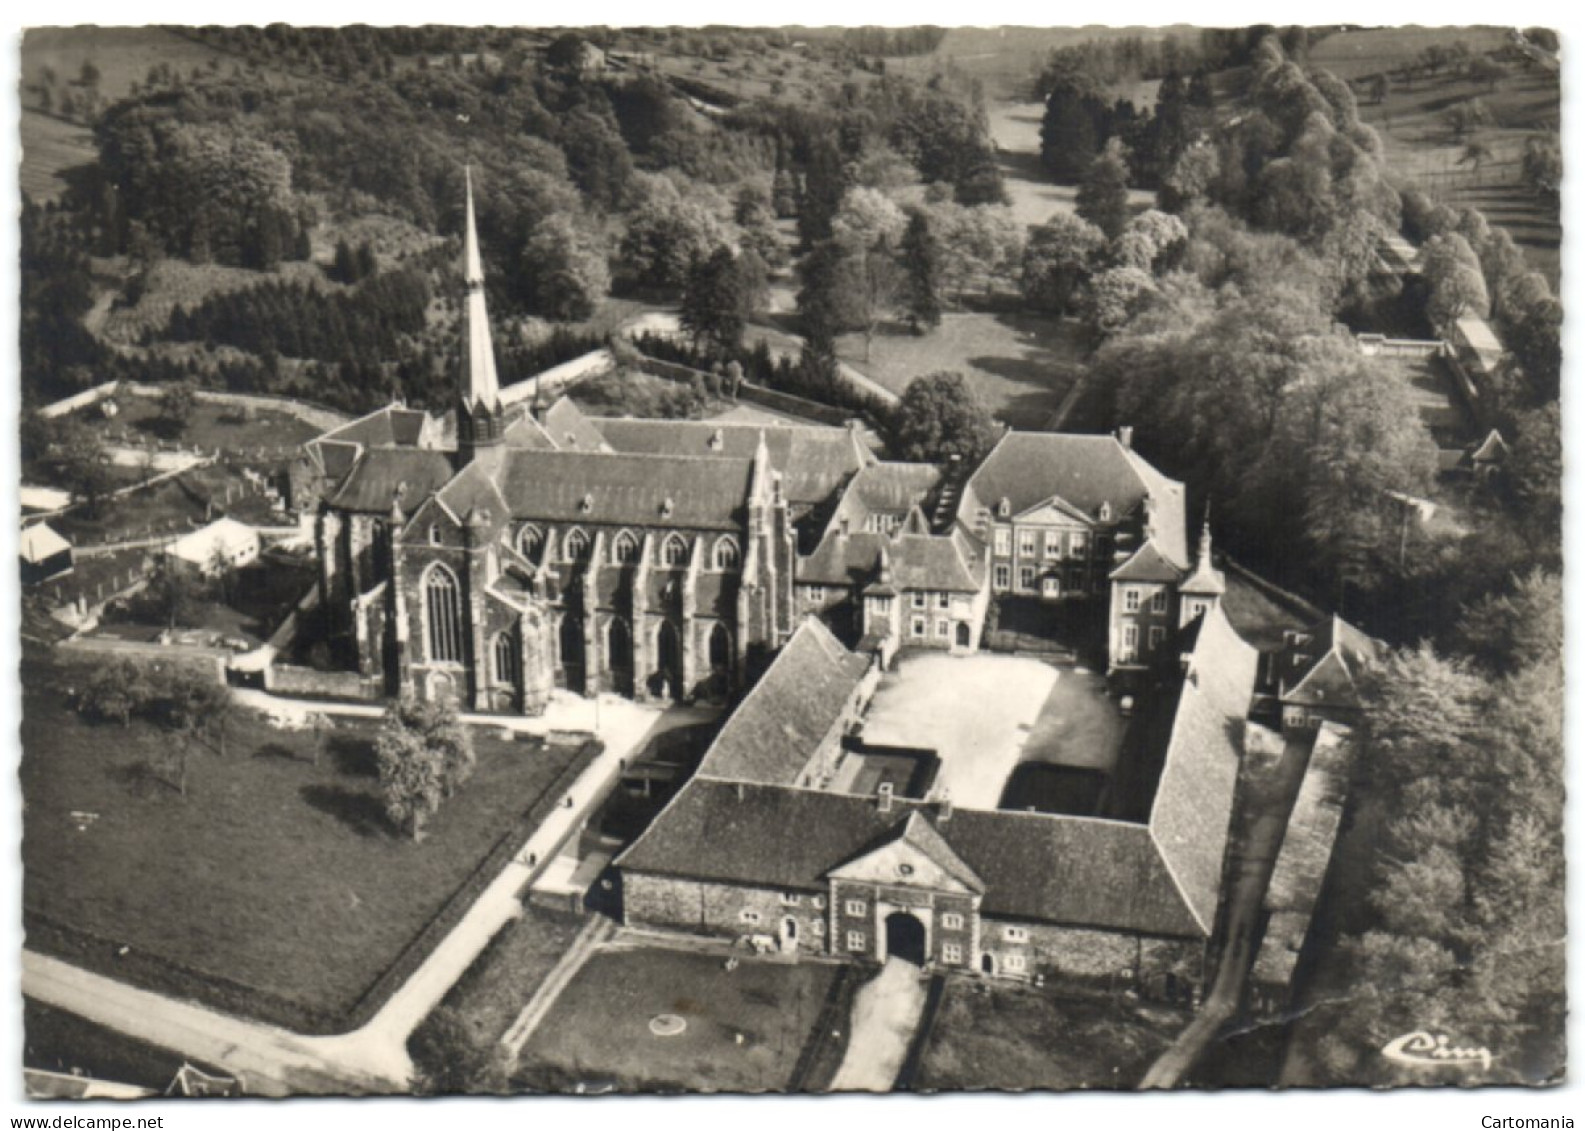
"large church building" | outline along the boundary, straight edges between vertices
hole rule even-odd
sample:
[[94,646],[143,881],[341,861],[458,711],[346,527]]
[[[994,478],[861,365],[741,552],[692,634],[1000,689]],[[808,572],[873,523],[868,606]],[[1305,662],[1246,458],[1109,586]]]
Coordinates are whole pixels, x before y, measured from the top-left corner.
[[1008,432],[976,469],[885,462],[863,428],[771,423],[613,419],[586,416],[566,397],[542,411],[502,397],[492,345],[470,185],[464,237],[464,377],[453,410],[438,416],[396,403],[331,431],[306,446],[326,485],[317,524],[320,614],[335,656],[386,694],[455,699],[472,710],[536,713],[554,688],[646,698],[730,697],[752,683],[806,615],[820,616],[844,645],[887,662],[902,647],[975,652],[996,600],[1109,603],[1108,661],[1113,673],[1142,670],[1167,633],[1218,602],[1221,585],[1205,544],[1197,561],[1187,552],[1183,490],[1131,449],[1127,437]]

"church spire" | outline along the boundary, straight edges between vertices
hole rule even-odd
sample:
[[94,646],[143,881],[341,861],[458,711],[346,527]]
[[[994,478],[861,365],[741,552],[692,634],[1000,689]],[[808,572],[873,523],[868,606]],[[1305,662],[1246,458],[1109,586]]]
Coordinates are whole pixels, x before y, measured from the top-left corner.
[[470,168],[465,168],[466,216],[464,240],[464,273],[466,289],[465,330],[467,342],[466,370],[458,408],[458,449],[466,460],[477,448],[496,444],[500,441],[502,426],[499,387],[485,298],[483,269],[476,227]]
[[1202,570],[1210,570],[1212,561],[1212,538],[1210,521],[1211,513],[1211,504],[1207,501],[1204,518],[1199,540],[1197,567]]

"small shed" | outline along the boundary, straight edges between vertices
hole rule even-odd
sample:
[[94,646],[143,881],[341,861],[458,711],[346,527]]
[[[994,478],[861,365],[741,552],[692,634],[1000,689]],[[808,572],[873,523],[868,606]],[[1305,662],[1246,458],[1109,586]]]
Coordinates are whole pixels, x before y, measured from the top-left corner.
[[177,540],[166,549],[167,557],[207,577],[212,577],[244,567],[257,559],[260,551],[260,537],[254,528],[230,518],[222,518]]
[[25,585],[37,584],[70,572],[73,568],[73,550],[70,543],[45,523],[36,523],[22,529],[19,548],[21,581]]

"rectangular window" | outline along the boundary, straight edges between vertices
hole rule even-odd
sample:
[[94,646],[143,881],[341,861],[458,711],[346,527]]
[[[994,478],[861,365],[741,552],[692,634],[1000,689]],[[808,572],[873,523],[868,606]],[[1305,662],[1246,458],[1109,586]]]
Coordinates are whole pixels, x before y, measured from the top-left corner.
[[1168,593],[1166,589],[1159,589],[1153,595],[1151,601],[1151,611],[1154,613],[1163,614],[1167,612],[1168,606]]
[[937,594],[937,607],[940,611],[950,609],[951,601],[950,593],[942,592]]
[[1121,657],[1124,661],[1134,659],[1138,649],[1138,629],[1136,625],[1124,625],[1122,638]]
[[952,930],[958,930],[963,928],[963,919],[962,915],[955,913],[946,913],[942,915],[941,922],[943,929]]
[[785,892],[780,894],[780,901],[783,906],[798,906],[801,902],[801,896],[795,893],[787,893]]
[[1019,589],[1022,591],[1028,591],[1033,589],[1035,585],[1035,568],[1032,566],[1021,566],[1019,569]]
[[926,608],[927,602],[927,595],[921,591],[916,591],[911,594],[911,603],[913,608],[918,609],[922,609]]
[[859,931],[848,931],[846,938],[848,951],[863,952],[866,948],[866,937],[865,932]]
[[861,917],[866,914],[867,904],[861,900],[847,900],[844,906],[845,914],[854,917]]
[[1034,557],[1036,552],[1036,533],[1032,530],[1020,530],[1018,539],[1019,547],[1019,555],[1023,557]]
[[1003,933],[1005,941],[1009,942],[1018,943],[1027,942],[1028,938],[1028,934],[1027,929],[1019,927],[1009,926],[1005,928]]
[[920,617],[913,617],[911,623],[911,635],[917,638],[923,638],[926,634],[926,622],[924,618]]
[[950,637],[950,621],[943,619],[937,621],[936,628],[936,635],[944,639]]
[[1046,558],[1060,558],[1062,554],[1062,532],[1057,530],[1048,530],[1044,536],[1044,550]]
[[1162,626],[1153,626],[1149,629],[1148,638],[1149,647],[1152,651],[1156,650],[1161,644],[1164,639],[1166,629]]
[[1007,591],[1010,581],[1010,571],[1008,566],[1004,564],[997,564],[994,569],[994,586],[997,591]]
[[1141,592],[1137,588],[1129,587],[1123,590],[1124,608],[1125,612],[1137,612],[1141,604]]
[[746,924],[758,924],[761,920],[761,914],[757,910],[745,909],[740,912],[740,921]]
[[1049,598],[1057,598],[1061,596],[1061,583],[1059,578],[1055,576],[1042,577],[1042,596]]
[[1083,567],[1070,567],[1066,574],[1066,586],[1070,593],[1081,594],[1085,591]]
[[1005,964],[1006,970],[1013,973],[1021,973],[1025,971],[1026,967],[1026,960],[1024,955],[1020,954],[1006,955]]
[[994,552],[999,556],[1008,556],[1010,552],[1010,530],[1006,527],[996,527],[994,534]]
[[825,906],[825,897],[820,895],[813,896],[812,903],[813,907],[818,910],[823,910]]
[[1068,547],[1069,557],[1083,557],[1087,555],[1088,549],[1088,534],[1081,531],[1070,533]]
[[961,963],[962,959],[962,950],[959,944],[951,943],[943,944],[942,951],[942,957],[944,962],[955,964]]
[[824,602],[825,596],[824,590],[822,586],[809,586],[806,591],[806,597],[809,602],[818,604]]

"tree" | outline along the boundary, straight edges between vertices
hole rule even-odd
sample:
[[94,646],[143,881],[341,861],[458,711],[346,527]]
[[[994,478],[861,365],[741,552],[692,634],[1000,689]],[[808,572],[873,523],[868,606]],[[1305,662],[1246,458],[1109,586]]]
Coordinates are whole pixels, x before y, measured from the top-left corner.
[[628,228],[621,247],[623,258],[634,268],[642,282],[662,289],[679,290],[685,285],[690,267],[695,260],[708,257],[719,247],[731,245],[730,232],[712,207],[707,194],[694,193],[685,199],[676,185],[666,177],[635,175],[641,198],[629,215]]
[[1444,113],[1443,119],[1457,140],[1462,141],[1470,134],[1481,127],[1490,125],[1492,121],[1490,110],[1481,99],[1475,98],[1455,105]]
[[852,292],[856,301],[852,316],[865,336],[865,360],[869,362],[873,337],[880,326],[896,307],[904,287],[903,274],[888,237],[882,232],[872,245],[850,256],[850,268],[854,281]]
[[1368,77],[1366,81],[1369,98],[1373,104],[1380,105],[1386,98],[1390,90],[1389,80],[1386,74],[1379,72]]
[[229,689],[201,673],[184,669],[175,669],[156,682],[151,699],[154,720],[176,740],[165,746],[158,756],[168,776],[174,772],[176,779],[174,785],[180,795],[186,797],[190,757],[194,748],[204,743],[204,736],[209,733],[217,734],[218,753],[225,754],[226,721],[233,706]]
[[910,328],[916,335],[938,326],[941,319],[940,249],[928,217],[923,211],[914,210],[910,215],[901,243],[902,287],[902,301]]
[[1101,154],[1092,161],[1078,190],[1076,201],[1078,215],[1102,230],[1110,240],[1117,237],[1128,221],[1130,211],[1128,197],[1129,170],[1121,141],[1115,138],[1108,142]]
[[444,797],[445,766],[443,752],[427,742],[421,730],[410,723],[408,717],[416,706],[413,700],[405,700],[389,708],[375,745],[381,796],[387,817],[402,834],[416,841],[423,840],[426,825]]
[[1560,190],[1563,172],[1561,148],[1557,136],[1552,134],[1536,134],[1527,139],[1521,160],[1521,177],[1536,195],[1556,196]]
[[1560,575],[1538,568],[1513,579],[1510,592],[1487,594],[1463,610],[1456,627],[1460,649],[1496,675],[1510,675],[1542,663],[1550,662],[1563,653],[1563,595]]
[[971,466],[991,448],[1001,431],[987,406],[961,373],[943,370],[911,381],[888,421],[888,444],[894,458],[919,462],[943,462],[954,456],[960,457],[965,466]]
[[180,434],[189,421],[197,399],[197,384],[189,379],[169,384],[161,394],[159,400],[158,418],[166,434],[173,437]]
[[131,717],[144,709],[150,694],[150,688],[143,669],[131,660],[124,658],[96,669],[77,698],[77,709],[92,718],[118,722],[124,727],[129,725]]
[[411,1049],[415,1072],[414,1087],[419,1094],[433,1095],[476,1094],[485,1088],[494,1060],[490,1044],[479,1036],[468,1018],[451,1005],[440,1005],[425,1019],[412,1036]]
[[566,213],[554,213],[538,223],[524,247],[521,274],[530,308],[544,317],[559,321],[579,321],[589,318],[610,292],[611,278],[604,245],[599,237]]
[[1494,93],[1497,84],[1511,75],[1508,68],[1489,55],[1484,55],[1471,61],[1465,69],[1465,76],[1472,81],[1486,84],[1489,93]]
[[1505,471],[1512,489],[1525,513],[1548,546],[1555,547],[1561,528],[1563,497],[1562,429],[1559,405],[1554,399],[1515,418],[1516,435]]
[[1137,267],[1155,274],[1170,266],[1185,246],[1188,238],[1188,229],[1181,219],[1174,215],[1151,209],[1132,218],[1125,229],[1114,241],[1113,256],[1119,265]]
[[1100,229],[1087,221],[1069,213],[1056,213],[1044,224],[1031,228],[1022,259],[1021,286],[1026,304],[1032,308],[1060,316],[1069,313],[1075,297],[1090,275],[1097,255],[1106,244],[1106,237]]
[[695,346],[727,357],[740,348],[744,329],[741,287],[736,260],[729,249],[721,246],[706,258],[696,260],[689,270],[681,306],[680,319],[682,326],[692,336]]
[[1456,321],[1470,313],[1484,318],[1489,311],[1490,303],[1479,259],[1462,234],[1451,232],[1433,237],[1422,248],[1423,271],[1430,293],[1427,303],[1427,315],[1438,332],[1447,337]]
[[1084,292],[1083,315],[1091,340],[1099,342],[1123,329],[1156,291],[1156,285],[1149,273],[1136,267],[1122,266],[1108,269],[1093,276]]
[[860,186],[848,189],[831,223],[832,238],[849,254],[860,253],[875,246],[878,241],[884,239],[894,246],[901,239],[909,219],[899,206],[880,191]]
[[166,557],[151,575],[145,587],[145,596],[155,612],[165,623],[168,630],[195,623],[200,615],[204,597],[204,588],[189,570],[175,560]]
[[1456,164],[1463,165],[1468,164],[1473,166],[1473,170],[1478,178],[1481,166],[1493,159],[1493,152],[1488,144],[1478,139],[1467,141]]

